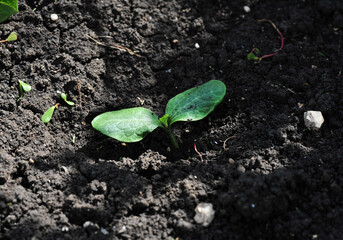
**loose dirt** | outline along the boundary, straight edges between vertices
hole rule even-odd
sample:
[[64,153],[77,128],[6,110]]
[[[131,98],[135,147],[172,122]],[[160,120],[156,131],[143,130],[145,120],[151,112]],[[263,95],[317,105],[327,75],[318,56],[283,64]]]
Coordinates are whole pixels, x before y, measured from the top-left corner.
[[[342,58],[343,4],[340,0],[322,1],[264,1],[176,0],[164,1],[118,0],[112,1],[60,0],[24,0],[19,3],[19,13],[0,25],[0,38],[5,39],[12,30],[18,33],[18,41],[0,44],[0,239],[180,239],[255,239],[343,239],[343,208],[342,194],[343,180],[343,100]],[[183,91],[212,79],[222,80],[227,86],[227,95],[215,111],[202,121],[175,124],[175,133],[180,142],[181,150],[173,150],[167,136],[161,130],[157,130],[138,143],[124,145],[95,131],[90,124],[93,118],[102,112],[140,106],[148,108],[161,116],[169,99]],[[268,19],[274,22],[285,38],[284,48],[276,55],[257,64],[247,60],[248,53],[257,46],[266,55],[281,47],[279,36],[269,22],[258,22],[257,19]],[[195,207],[200,203],[212,203],[216,212],[213,222],[206,228],[194,222]],[[317,131],[306,130],[302,114],[308,110],[322,111],[325,121],[321,129]],[[18,79],[32,85],[32,90],[18,103]],[[61,104],[48,124],[39,121],[43,112],[57,103]],[[76,104],[70,108],[59,96],[62,91]],[[58,21],[52,21],[49,17],[54,13],[58,14]],[[194,142],[202,156],[203,162],[194,149]],[[252,12],[246,13],[243,8],[247,4]],[[99,45],[88,36],[109,46]]]

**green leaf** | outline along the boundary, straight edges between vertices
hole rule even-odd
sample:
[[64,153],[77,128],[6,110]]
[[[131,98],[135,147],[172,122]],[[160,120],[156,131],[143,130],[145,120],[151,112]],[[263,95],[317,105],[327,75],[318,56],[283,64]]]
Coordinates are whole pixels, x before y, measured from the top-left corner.
[[160,118],[160,120],[166,128],[167,127],[168,127],[169,124],[168,123],[169,116],[170,115],[166,114],[164,116]]
[[17,102],[19,102],[23,96],[24,91],[27,92],[29,92],[31,90],[31,86],[28,84],[22,81],[18,80],[19,84],[19,99],[18,97]]
[[52,106],[54,107],[50,107],[42,116],[41,119],[44,123],[48,123],[51,119],[53,114],[56,107],[57,106]]
[[250,53],[249,53],[247,57],[249,61],[253,60],[257,60],[259,58],[254,55],[256,54]]
[[13,14],[18,12],[18,1],[16,0],[0,0],[0,23],[4,21],[10,17]]
[[67,101],[67,97],[66,94],[62,93],[61,92],[61,97],[68,105],[73,106],[74,104],[75,103],[71,101]]
[[178,121],[196,121],[205,118],[208,114],[212,112],[217,105],[221,102],[224,97],[226,93],[226,88],[225,84],[218,80],[212,80],[204,84],[181,93],[176,96],[169,101],[166,108],[166,112],[169,116],[168,121],[170,125]]
[[131,108],[108,112],[99,115],[93,119],[92,124],[93,128],[99,131],[103,134],[107,136],[111,137],[123,142],[137,142],[141,140],[148,134],[154,130],[158,127],[163,127],[157,116],[153,112],[148,109],[140,107]]
[[12,32],[7,38],[6,40],[9,42],[12,41],[16,41],[17,39],[17,33],[16,32]]
[[25,92],[30,92],[31,90],[31,86],[28,84],[20,80],[18,80],[20,85]]

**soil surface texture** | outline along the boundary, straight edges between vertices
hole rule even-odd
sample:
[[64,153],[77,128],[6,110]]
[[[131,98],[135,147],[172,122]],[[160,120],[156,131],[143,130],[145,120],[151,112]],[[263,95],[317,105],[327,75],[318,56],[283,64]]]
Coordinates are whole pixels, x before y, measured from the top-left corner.
[[[5,39],[13,31],[18,32],[18,41],[0,44],[0,239],[78,239],[212,240],[343,239],[343,76],[343,2],[339,0],[285,0],[281,1],[237,0],[227,1],[219,0],[23,0],[19,4],[19,12],[0,25],[0,38]],[[169,99],[186,90],[204,83],[212,79],[221,80],[227,86],[227,93],[221,104],[207,117],[201,121],[175,123],[173,130],[180,144],[180,150],[173,149],[167,135],[161,129],[157,129],[140,142],[123,144],[96,131],[91,125],[92,119],[100,113],[132,107],[144,106],[162,117]],[[276,55],[256,63],[246,58],[254,47],[260,49],[259,56],[271,53],[280,48],[280,36],[270,23],[256,20],[267,19],[273,21],[285,38],[284,48]],[[212,203],[215,213],[213,221],[206,227],[194,220],[196,206],[201,203]],[[322,111],[325,121],[319,130],[308,129],[304,124],[303,113],[309,110]],[[18,102],[18,79],[32,85],[32,90]],[[44,111],[58,103],[60,104],[49,123],[43,123],[40,119]],[[70,107],[59,97],[62,91],[76,104]],[[50,14],[58,14],[58,19],[53,21]],[[194,150],[194,143],[202,158]]]

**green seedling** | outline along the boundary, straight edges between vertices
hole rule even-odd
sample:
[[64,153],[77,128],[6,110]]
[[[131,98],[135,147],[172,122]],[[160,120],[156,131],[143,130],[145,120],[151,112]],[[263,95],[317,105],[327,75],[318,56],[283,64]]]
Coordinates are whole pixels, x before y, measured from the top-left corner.
[[0,0],[0,23],[6,20],[13,14],[14,14],[18,12],[18,0]]
[[153,131],[158,127],[162,127],[169,136],[172,143],[175,148],[179,148],[178,142],[171,130],[171,125],[176,122],[181,121],[196,121],[204,118],[213,111],[218,104],[222,101],[226,93],[226,88],[225,84],[217,80],[212,80],[200,86],[192,88],[181,93],[169,100],[164,116],[160,118],[150,110],[142,107],[137,107],[102,113],[94,118],[91,126],[103,134],[123,142],[137,142],[141,140],[147,135]]
[[71,101],[67,101],[67,97],[66,94],[62,93],[61,92],[61,97],[68,105],[73,106],[74,104],[75,103]]
[[254,52],[257,53],[260,51],[258,48],[253,48],[253,50],[249,53],[247,58],[248,58],[249,61],[253,60],[257,60],[258,62],[259,58],[260,57],[257,57],[254,53]]
[[16,32],[12,32],[5,40],[1,40],[0,43],[11,42],[12,41],[16,41],[17,39],[17,33]]
[[24,94],[24,92],[30,92],[31,90],[31,86],[28,84],[20,80],[18,80],[19,84],[19,99],[18,97],[17,101],[20,101]]
[[58,102],[57,104],[52,107],[51,107],[42,115],[41,119],[44,123],[48,123],[51,119],[55,110],[56,109],[58,108],[60,104]]
[[[44,123],[48,123],[51,119],[56,108],[57,110],[60,105],[60,103],[57,103],[57,104],[52,107],[51,107],[42,115],[41,119]],[[62,93],[61,92],[61,97],[68,105],[73,106],[74,104],[75,103],[71,101],[67,101],[67,97],[66,94]]]

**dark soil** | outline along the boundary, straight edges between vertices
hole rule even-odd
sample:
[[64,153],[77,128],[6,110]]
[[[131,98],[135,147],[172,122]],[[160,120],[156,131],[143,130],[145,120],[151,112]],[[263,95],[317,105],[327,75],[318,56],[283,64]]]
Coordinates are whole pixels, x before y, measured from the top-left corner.
[[[343,60],[343,2],[339,0],[240,1],[202,0],[159,1],[137,0],[94,1],[88,0],[27,0],[20,2],[19,13],[0,25],[0,38],[5,39],[11,31],[16,31],[19,36],[18,41],[0,44],[0,239],[215,239],[343,239],[343,124]],[[102,135],[91,127],[91,120],[100,113],[132,107],[143,106],[162,116],[168,99],[183,91],[212,79],[222,80],[227,86],[227,95],[215,111],[202,121],[176,124],[174,130],[181,146],[180,150],[170,150],[170,141],[162,130],[157,129],[141,142],[126,145]],[[263,18],[273,20],[285,37],[285,48],[275,56],[258,63],[249,62],[246,55],[257,46],[264,55],[280,47],[280,38],[269,22],[255,21]],[[206,228],[194,222],[195,208],[199,203],[212,203],[216,212],[213,222]],[[304,126],[303,113],[308,110],[322,111],[325,121],[318,131],[309,130]],[[43,112],[56,103],[61,104],[48,125],[40,121]],[[29,83],[33,89],[18,102],[18,80]],[[135,52],[96,45],[87,35],[107,44],[117,44]],[[61,101],[58,92],[64,92],[76,104],[72,108]],[[57,13],[60,17],[55,23],[50,18],[51,13]],[[194,141],[204,160],[194,152]],[[247,13],[243,10],[244,5],[250,6],[251,12]]]

